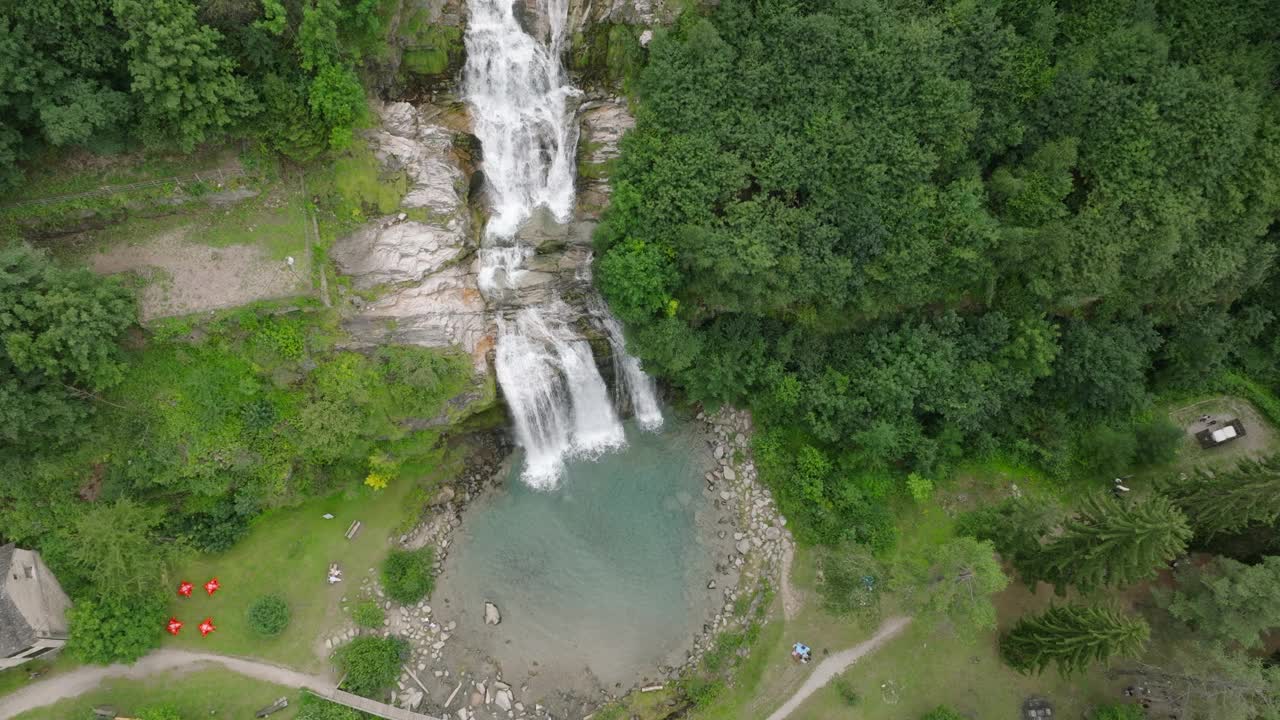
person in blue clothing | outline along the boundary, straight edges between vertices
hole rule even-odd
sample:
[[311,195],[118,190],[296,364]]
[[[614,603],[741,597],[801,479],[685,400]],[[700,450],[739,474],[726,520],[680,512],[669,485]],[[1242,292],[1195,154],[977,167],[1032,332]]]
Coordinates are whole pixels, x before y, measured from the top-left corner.
[[811,649],[802,643],[798,642],[793,645],[792,658],[804,663],[808,663],[811,658]]

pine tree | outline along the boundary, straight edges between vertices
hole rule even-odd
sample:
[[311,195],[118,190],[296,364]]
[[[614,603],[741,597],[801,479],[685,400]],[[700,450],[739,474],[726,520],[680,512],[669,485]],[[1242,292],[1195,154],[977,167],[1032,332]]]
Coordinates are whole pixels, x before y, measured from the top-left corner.
[[1164,490],[1187,515],[1196,531],[1206,537],[1240,530],[1253,525],[1270,525],[1280,520],[1280,454],[1261,460],[1244,460],[1231,470],[1217,473],[1201,470],[1190,476],[1167,483]]
[[1135,656],[1141,651],[1149,637],[1149,625],[1140,618],[1127,618],[1116,611],[1105,607],[1069,605],[1051,607],[1040,615],[1020,619],[1013,629],[1001,638],[1000,651],[1007,664],[1024,674],[1040,673],[1052,662],[1064,676],[1081,672],[1092,662],[1104,662],[1116,656]]
[[1067,585],[1074,585],[1085,593],[1101,587],[1127,585],[1154,575],[1158,569],[1182,553],[1192,534],[1185,516],[1164,496],[1153,496],[1140,501],[1124,502],[1109,495],[1098,493],[1087,497],[1077,515],[1066,523],[1064,533],[1045,546],[1039,558],[1033,564],[1039,579],[1053,583],[1059,595],[1064,593]]

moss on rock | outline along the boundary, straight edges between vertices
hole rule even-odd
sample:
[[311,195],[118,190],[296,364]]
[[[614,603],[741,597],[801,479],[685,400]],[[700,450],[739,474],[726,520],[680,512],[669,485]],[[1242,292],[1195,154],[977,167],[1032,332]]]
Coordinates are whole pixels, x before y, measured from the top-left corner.
[[600,23],[589,27],[574,35],[569,66],[578,74],[582,85],[602,85],[614,87],[624,87],[635,79],[645,62],[646,52],[638,40],[644,28],[635,25]]

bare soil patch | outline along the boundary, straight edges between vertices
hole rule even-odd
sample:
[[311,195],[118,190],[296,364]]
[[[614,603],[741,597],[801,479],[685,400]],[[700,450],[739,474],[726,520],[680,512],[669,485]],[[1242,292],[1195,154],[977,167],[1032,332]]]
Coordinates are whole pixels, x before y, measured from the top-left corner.
[[[1214,468],[1229,467],[1246,458],[1259,458],[1273,452],[1277,443],[1277,432],[1248,400],[1232,396],[1219,396],[1171,410],[1169,414],[1171,421],[1184,429],[1185,435],[1179,455],[1182,466],[1186,469],[1201,467]],[[1222,445],[1208,450],[1200,448],[1194,434],[1210,426],[1199,418],[1205,415],[1218,422],[1213,427],[1219,427],[1233,419],[1239,419],[1245,427],[1246,435]]]
[[132,273],[141,278],[140,307],[142,320],[241,306],[255,301],[286,297],[308,292],[310,287],[310,270],[305,256],[294,257],[293,266],[284,260],[274,259],[265,248],[254,245],[230,245],[223,247],[212,247],[185,241],[191,228],[177,228],[130,245],[116,245],[96,252],[89,261],[93,271],[104,274]]

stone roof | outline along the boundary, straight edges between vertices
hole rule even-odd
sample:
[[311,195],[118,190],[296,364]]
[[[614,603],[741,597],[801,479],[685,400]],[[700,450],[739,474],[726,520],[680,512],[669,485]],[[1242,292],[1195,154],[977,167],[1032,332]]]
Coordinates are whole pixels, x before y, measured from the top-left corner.
[[0,547],[0,658],[6,657],[31,645],[35,639],[34,629],[10,597],[6,588],[10,575],[10,568],[15,548],[13,543]]

